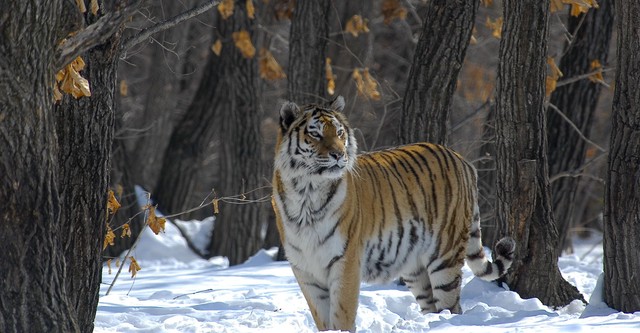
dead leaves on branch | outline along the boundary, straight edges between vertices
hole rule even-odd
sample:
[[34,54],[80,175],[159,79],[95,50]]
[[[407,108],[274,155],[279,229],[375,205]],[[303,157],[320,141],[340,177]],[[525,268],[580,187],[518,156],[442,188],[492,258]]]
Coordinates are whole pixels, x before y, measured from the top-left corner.
[[129,268],[129,272],[133,275],[131,275],[132,278],[136,276],[137,272],[141,270],[141,268],[133,256],[129,256],[130,264]]
[[77,99],[84,96],[89,97],[91,94],[89,83],[86,79],[81,76],[79,72],[83,70],[85,66],[85,63],[81,56],[77,58],[58,72],[55,77],[56,81],[54,85],[54,101],[59,102],[63,97],[62,92],[70,94]]
[[503,17],[500,17],[494,20],[490,19],[492,18],[487,17],[485,25],[486,25],[486,27],[490,29],[492,33],[492,36],[500,40],[501,36],[503,21]]
[[154,234],[158,235],[162,230],[163,233],[165,229],[166,219],[163,217],[158,217],[155,212],[156,208],[155,206],[148,206],[148,213],[146,223],[149,227],[154,233]]
[[581,14],[586,13],[592,8],[600,8],[596,0],[551,0],[550,7],[550,12],[552,13],[563,10],[565,5],[570,5],[570,16],[578,16]]
[[373,100],[380,100],[381,96],[380,92],[378,90],[378,84],[371,76],[367,67],[363,69],[355,69],[352,74],[352,78],[354,79],[359,94]]
[[255,56],[256,50],[252,43],[250,35],[248,31],[244,30],[240,30],[232,33],[233,40],[236,47],[246,59],[251,59]]
[[272,81],[285,78],[286,76],[284,71],[273,56],[271,52],[264,48],[261,48],[259,52],[259,74],[261,78]]
[[556,89],[558,79],[564,75],[562,73],[552,57],[547,57],[547,63],[549,66],[549,72],[546,77],[545,84],[545,93],[547,97],[550,96],[552,92]]
[[[232,16],[234,12],[235,6],[235,0],[223,0],[217,7],[218,11],[223,19],[225,20]],[[248,19],[255,19],[255,8],[253,0],[246,0],[245,6]]]
[[408,12],[407,9],[402,6],[399,0],[383,0],[381,6],[381,10],[384,18],[384,22],[387,26],[392,22],[397,19],[401,20],[405,20]]
[[233,15],[234,10],[235,0],[223,0],[217,7],[218,11],[223,19],[227,19],[232,15]]
[[331,65],[331,60],[328,56],[326,59],[325,66],[325,74],[327,81],[327,91],[329,95],[333,96],[335,92],[335,88],[336,82],[335,84],[336,77],[333,72]]
[[360,15],[353,15],[346,23],[345,28],[345,32],[349,33],[354,37],[358,37],[359,34],[369,33],[370,31],[367,25],[367,20],[363,19]]

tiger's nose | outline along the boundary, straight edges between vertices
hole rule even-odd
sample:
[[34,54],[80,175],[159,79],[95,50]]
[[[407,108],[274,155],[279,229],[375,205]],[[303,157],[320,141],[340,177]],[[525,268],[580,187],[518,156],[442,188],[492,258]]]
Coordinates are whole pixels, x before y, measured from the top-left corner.
[[328,154],[337,161],[339,161],[345,155],[342,152],[338,151],[333,151]]

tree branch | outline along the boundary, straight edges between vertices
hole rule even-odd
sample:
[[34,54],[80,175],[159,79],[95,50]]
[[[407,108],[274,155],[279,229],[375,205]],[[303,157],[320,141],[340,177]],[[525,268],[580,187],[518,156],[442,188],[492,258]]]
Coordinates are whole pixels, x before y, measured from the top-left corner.
[[144,29],[134,36],[126,40],[122,45],[121,50],[125,52],[132,47],[147,39],[154,34],[171,28],[187,20],[203,13],[209,10],[219,4],[222,0],[207,0],[206,2],[185,12],[184,12],[173,17],[166,21],[154,25]]
[[72,61],[77,57],[94,47],[103,43],[114,34],[124,21],[130,17],[138,8],[143,0],[131,0],[128,5],[123,8],[106,14],[97,21],[66,40],[58,46],[56,53],[57,53],[55,65],[56,69],[60,69]]
[[603,148],[596,143],[586,137],[578,127],[559,109],[553,104],[548,102],[548,106],[566,121],[576,132],[584,141],[594,146],[594,147],[602,152],[606,152],[606,149]]

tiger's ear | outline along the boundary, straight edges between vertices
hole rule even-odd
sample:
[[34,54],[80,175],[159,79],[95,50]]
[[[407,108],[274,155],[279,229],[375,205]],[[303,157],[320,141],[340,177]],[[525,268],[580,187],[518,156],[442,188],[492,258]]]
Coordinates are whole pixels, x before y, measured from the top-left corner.
[[296,103],[288,101],[281,106],[280,113],[280,125],[283,131],[283,132],[287,131],[290,126],[299,115],[300,113],[300,109]]
[[330,105],[331,109],[341,112],[344,110],[345,105],[345,101],[343,97],[344,96],[337,96],[331,103]]

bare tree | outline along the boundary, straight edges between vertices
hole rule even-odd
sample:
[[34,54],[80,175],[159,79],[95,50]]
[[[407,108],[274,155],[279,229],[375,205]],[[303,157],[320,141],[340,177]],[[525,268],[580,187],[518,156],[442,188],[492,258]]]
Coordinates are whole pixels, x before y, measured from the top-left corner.
[[[547,135],[549,143],[548,155],[549,161],[549,171],[551,176],[566,172],[568,176],[559,178],[551,184],[552,205],[560,239],[558,245],[560,251],[571,246],[567,239],[570,228],[576,224],[574,208],[577,202],[581,202],[587,199],[576,194],[585,160],[585,153],[589,144],[582,137],[589,136],[593,123],[594,115],[599,99],[602,84],[585,78],[559,87],[551,94],[550,105],[547,111],[548,116]],[[565,78],[570,79],[593,71],[592,63],[596,60],[603,65],[607,64],[614,17],[613,0],[601,0],[597,9],[593,8],[586,13],[576,17],[569,17],[568,30],[574,34],[567,44],[559,66]],[[576,130],[573,125],[581,132]]]
[[322,103],[327,93],[326,87],[325,62],[329,37],[329,13],[331,1],[327,0],[319,0],[317,1],[297,1],[292,20],[289,41],[289,65],[287,73],[288,79],[288,99],[298,103]]
[[446,144],[448,129],[448,123],[452,97],[455,90],[457,77],[463,62],[470,39],[476,12],[479,4],[478,0],[468,1],[456,0],[458,1],[435,0],[429,2],[424,10],[422,31],[415,53],[403,101],[401,125],[399,136],[400,143],[409,143],[419,141],[426,141],[442,144]]
[[563,279],[558,268],[556,247],[558,236],[550,204],[548,169],[546,157],[545,115],[544,110],[545,82],[545,65],[548,33],[549,1],[525,0],[506,0],[504,4],[504,22],[500,46],[496,101],[497,200],[496,210],[500,233],[512,235],[518,244],[514,263],[506,279],[510,287],[524,298],[537,297],[545,304],[552,306],[563,306],[575,299],[583,299],[576,288]]
[[[0,172],[2,185],[0,189],[0,240],[5,257],[0,263],[0,328],[4,332],[92,332],[98,298],[99,282],[101,278],[101,253],[105,222],[109,168],[113,133],[113,85],[119,48],[118,37],[113,35],[140,2],[131,2],[129,6],[105,1],[99,13],[81,13],[74,3],[54,0],[43,2],[10,2],[2,7],[7,11],[1,16],[0,61],[0,142],[4,148],[0,152]],[[67,95],[54,110],[53,100],[54,74],[81,53],[87,65],[83,72],[93,87],[92,97],[75,100]],[[71,31],[76,33],[61,44]]]
[[640,33],[640,23],[636,20],[640,12],[640,4],[636,2],[615,1],[618,38],[616,84],[613,103],[612,128],[608,161],[607,184],[605,189],[604,234],[604,289],[605,301],[610,307],[626,312],[640,311],[640,286],[637,278],[640,271],[640,261],[637,252],[640,247],[640,41],[637,37]]

